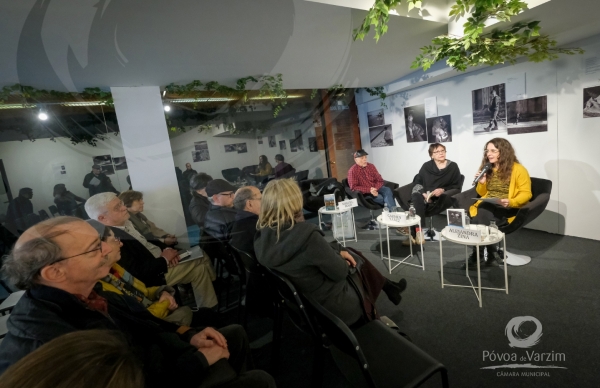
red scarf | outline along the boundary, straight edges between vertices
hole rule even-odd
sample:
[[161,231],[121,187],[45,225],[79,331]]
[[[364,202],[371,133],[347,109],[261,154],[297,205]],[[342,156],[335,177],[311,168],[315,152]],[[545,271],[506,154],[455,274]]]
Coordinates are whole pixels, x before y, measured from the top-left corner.
[[92,290],[88,297],[78,294],[73,295],[78,298],[81,302],[85,304],[88,309],[93,311],[97,311],[105,315],[108,315],[107,303],[106,299],[100,296],[94,291]]

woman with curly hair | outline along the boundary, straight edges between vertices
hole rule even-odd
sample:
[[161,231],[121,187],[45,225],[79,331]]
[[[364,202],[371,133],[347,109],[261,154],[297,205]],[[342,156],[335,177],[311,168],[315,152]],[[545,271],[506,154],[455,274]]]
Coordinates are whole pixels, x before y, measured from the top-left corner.
[[[531,185],[531,180],[525,167],[520,164],[509,141],[502,138],[494,138],[486,143],[482,160],[477,177],[487,163],[492,164],[492,168],[478,181],[476,191],[483,198],[495,198],[496,202],[484,202],[480,200],[470,207],[469,212],[474,224],[490,225],[490,221],[496,221],[499,226],[506,225],[513,221],[520,207],[524,206],[532,198]],[[488,258],[486,262],[486,266],[497,266],[501,261],[495,245],[488,245]],[[476,264],[475,246],[469,262]],[[484,246],[480,246],[480,257],[483,257]]]

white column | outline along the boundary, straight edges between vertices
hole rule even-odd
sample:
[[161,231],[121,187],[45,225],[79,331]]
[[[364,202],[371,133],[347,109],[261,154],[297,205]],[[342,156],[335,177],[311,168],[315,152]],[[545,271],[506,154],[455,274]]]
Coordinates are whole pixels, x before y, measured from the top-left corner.
[[155,86],[146,87],[111,87],[119,127],[132,185],[135,190],[143,192],[145,205],[144,214],[152,221],[164,230],[177,236],[182,248],[189,246],[186,226],[172,154],[159,87]]

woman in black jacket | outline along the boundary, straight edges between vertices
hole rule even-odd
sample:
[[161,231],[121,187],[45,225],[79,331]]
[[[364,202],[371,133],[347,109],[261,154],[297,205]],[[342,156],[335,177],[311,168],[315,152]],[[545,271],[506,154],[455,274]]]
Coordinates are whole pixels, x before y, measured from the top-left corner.
[[[336,242],[326,243],[322,233],[315,224],[304,222],[302,215],[303,198],[297,183],[289,178],[270,181],[263,192],[257,235],[254,243],[255,253],[260,264],[283,273],[301,292],[311,296],[349,325],[360,324],[367,320],[377,317],[377,313],[372,307],[382,289],[394,304],[399,304],[401,300],[400,294],[406,287],[406,282],[403,278],[399,283],[394,283],[385,278],[369,261],[352,255]],[[363,290],[364,301],[357,294],[348,280],[349,274]],[[362,302],[369,316],[364,318]]]

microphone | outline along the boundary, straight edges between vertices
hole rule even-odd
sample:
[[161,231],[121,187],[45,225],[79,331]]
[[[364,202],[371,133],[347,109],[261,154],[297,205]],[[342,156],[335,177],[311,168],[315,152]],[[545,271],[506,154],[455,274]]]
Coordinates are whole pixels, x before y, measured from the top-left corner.
[[487,172],[489,170],[492,168],[492,164],[491,163],[487,163],[483,168],[481,172],[475,179],[472,184],[474,187],[477,183]]

